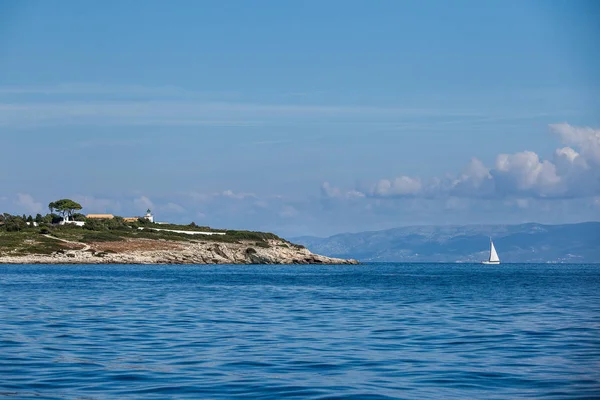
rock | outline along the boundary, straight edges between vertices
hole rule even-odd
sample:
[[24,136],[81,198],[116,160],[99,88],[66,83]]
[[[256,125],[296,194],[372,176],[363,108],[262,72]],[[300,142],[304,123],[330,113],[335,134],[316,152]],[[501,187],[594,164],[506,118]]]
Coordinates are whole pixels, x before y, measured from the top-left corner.
[[[164,250],[164,240],[156,250],[136,250],[133,244],[130,251],[126,249],[119,252],[112,252],[102,251],[97,248],[85,251],[73,250],[66,252],[56,252],[50,255],[37,254],[24,256],[0,255],[0,263],[23,264],[43,263],[54,264],[68,263],[95,264],[187,264],[191,263],[202,264],[358,264],[357,260],[349,260],[327,257],[315,254],[302,247],[290,245],[282,240],[269,240],[268,246],[257,246],[255,242],[220,243],[210,242],[172,242],[177,245],[171,250]],[[93,248],[95,243],[88,243]]]

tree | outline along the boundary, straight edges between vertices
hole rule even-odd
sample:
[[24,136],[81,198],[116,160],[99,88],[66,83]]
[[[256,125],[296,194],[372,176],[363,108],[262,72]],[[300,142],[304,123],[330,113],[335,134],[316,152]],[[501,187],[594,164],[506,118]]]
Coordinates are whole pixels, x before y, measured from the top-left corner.
[[39,224],[40,223],[44,222],[44,219],[41,214],[37,213],[39,214],[36,214],[35,218],[35,222]]
[[26,221],[32,225],[33,225],[32,223],[34,222],[33,217],[30,215],[29,215],[26,220]]
[[104,225],[98,220],[94,219],[86,219],[86,222],[84,226],[84,229],[95,231],[103,230],[106,229]]
[[61,199],[50,203],[48,207],[51,211],[55,211],[59,213],[63,218],[67,219],[72,218],[73,214],[77,211],[82,209],[82,206],[78,203],[72,200],[68,199]]
[[11,216],[10,218],[5,220],[5,227],[6,231],[11,232],[17,232],[22,230],[26,228],[27,226],[25,220],[22,219],[22,217],[16,216]]
[[72,216],[72,220],[77,221],[85,221],[86,219],[85,215],[81,213],[74,213]]
[[54,214],[49,214],[49,222],[52,224],[57,224],[61,222],[62,219],[63,218],[58,215],[53,213]]

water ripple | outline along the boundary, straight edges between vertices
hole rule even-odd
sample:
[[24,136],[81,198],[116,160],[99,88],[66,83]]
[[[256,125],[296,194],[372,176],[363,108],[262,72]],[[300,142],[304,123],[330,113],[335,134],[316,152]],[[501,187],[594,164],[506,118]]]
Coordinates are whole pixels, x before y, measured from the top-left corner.
[[45,399],[166,398],[233,398],[382,399],[463,398],[502,399],[510,398],[563,399],[599,398],[600,382],[600,265],[523,265],[377,264],[361,266],[0,266],[0,397]]

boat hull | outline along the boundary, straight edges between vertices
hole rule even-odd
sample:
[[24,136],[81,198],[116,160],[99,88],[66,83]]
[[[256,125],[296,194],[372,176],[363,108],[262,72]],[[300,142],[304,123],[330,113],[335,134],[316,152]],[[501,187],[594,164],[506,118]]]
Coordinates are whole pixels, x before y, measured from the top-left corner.
[[484,264],[489,265],[496,265],[500,264],[500,261],[483,261],[480,263]]

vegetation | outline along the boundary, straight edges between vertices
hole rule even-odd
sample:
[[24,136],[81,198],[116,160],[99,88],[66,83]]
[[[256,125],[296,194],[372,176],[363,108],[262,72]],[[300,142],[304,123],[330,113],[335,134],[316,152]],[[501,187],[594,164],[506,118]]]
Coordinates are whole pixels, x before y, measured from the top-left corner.
[[0,228],[7,232],[16,232],[20,231],[24,229],[28,226],[26,221],[23,217],[10,215],[10,214],[5,213],[0,216]]
[[[281,240],[292,246],[296,246],[271,233],[234,230],[214,229],[207,226],[198,226],[193,222],[187,225],[167,224],[155,224],[142,217],[130,223],[119,217],[111,219],[87,219],[84,215],[76,212],[82,209],[81,205],[69,199],[62,199],[49,204],[50,213],[45,215],[38,214],[34,216],[28,215],[17,216],[5,213],[0,215],[0,254],[46,254],[63,249],[65,244],[48,236],[75,242],[85,243],[122,241],[129,238],[175,241],[199,242],[215,242],[232,243],[251,242],[256,247],[269,247],[269,240]],[[198,231],[216,233],[221,234],[205,235],[191,235],[186,233],[170,232],[164,230],[191,231]],[[84,221],[86,225],[78,226],[71,224],[59,224],[62,220],[79,221]]]
[[82,206],[78,203],[72,200],[68,199],[63,199],[53,202],[49,203],[48,207],[51,213],[55,211],[64,218],[68,218],[69,220],[73,220],[73,216],[75,212],[82,209]]
[[64,248],[62,243],[50,238],[44,236],[33,230],[28,230],[22,231],[0,232],[0,253],[6,253],[14,255],[41,254],[49,254],[63,249]]

